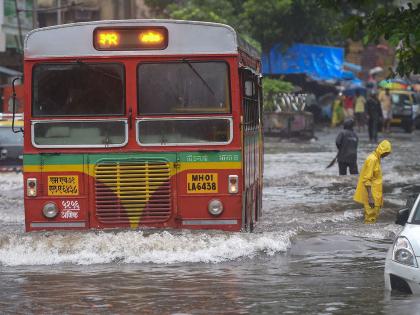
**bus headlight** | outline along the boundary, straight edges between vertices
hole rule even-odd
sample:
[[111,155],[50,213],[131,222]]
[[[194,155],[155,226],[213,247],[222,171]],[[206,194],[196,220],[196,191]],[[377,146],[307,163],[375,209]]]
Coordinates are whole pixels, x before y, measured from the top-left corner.
[[27,196],[30,197],[36,197],[37,195],[37,179],[35,178],[28,178],[27,181],[27,187],[26,185],[27,191]]
[[413,267],[418,267],[416,258],[413,250],[410,243],[407,238],[401,236],[399,237],[398,237],[394,244],[393,250],[392,259],[393,260],[401,264],[402,264]]
[[208,205],[208,209],[209,213],[215,216],[216,216],[220,215],[223,211],[223,205],[221,201],[217,199],[214,199],[210,201]]
[[229,193],[233,194],[238,193],[238,175],[229,175],[228,178],[228,189]]
[[58,209],[56,204],[52,202],[49,202],[45,204],[42,210],[44,216],[50,219],[56,217],[58,213]]

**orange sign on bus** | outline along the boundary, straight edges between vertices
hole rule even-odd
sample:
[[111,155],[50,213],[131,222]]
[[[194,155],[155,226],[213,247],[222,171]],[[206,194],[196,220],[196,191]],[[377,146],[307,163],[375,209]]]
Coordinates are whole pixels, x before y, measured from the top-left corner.
[[166,28],[162,27],[122,27],[118,28],[97,28],[94,32],[94,47],[98,50],[138,50],[161,49],[166,49],[168,42],[168,32]]
[[144,32],[140,33],[139,38],[140,42],[145,43],[159,43],[163,42],[164,38],[162,34],[158,32],[150,31],[146,32]]
[[119,45],[120,41],[120,37],[118,33],[116,32],[98,32],[98,41],[99,47],[103,48],[116,47]]

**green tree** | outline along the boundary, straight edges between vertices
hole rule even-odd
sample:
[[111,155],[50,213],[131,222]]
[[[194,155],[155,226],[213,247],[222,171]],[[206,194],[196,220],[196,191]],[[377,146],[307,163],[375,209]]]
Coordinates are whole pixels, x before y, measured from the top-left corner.
[[399,62],[396,71],[400,76],[408,75],[412,73],[420,73],[420,5],[410,3],[405,6],[395,6],[393,1],[355,0],[351,1],[339,0],[319,0],[320,4],[326,7],[335,9],[337,12],[345,10],[349,12],[343,25],[342,31],[345,36],[357,37],[362,38],[364,43],[376,43],[382,38],[386,39],[390,44],[396,47],[396,54]]
[[182,7],[176,4],[172,4],[168,6],[171,18],[177,19],[188,20],[208,21],[229,24],[236,24],[235,9],[231,2],[231,1],[198,0],[190,0],[183,3]]
[[263,52],[268,52],[271,47],[276,43],[282,41],[282,36],[287,32],[287,28],[285,28],[282,20],[284,17],[290,10],[292,4],[292,0],[244,0],[242,18],[247,21],[247,25],[245,26],[250,35],[258,41],[261,45]]
[[293,91],[293,86],[291,83],[277,79],[273,79],[263,78],[263,86],[264,108],[265,111],[274,111],[276,108],[276,104],[279,104],[279,98],[280,94],[285,93],[289,93]]
[[341,16],[331,9],[322,7],[318,1],[314,0],[190,0],[178,0],[174,2],[167,0],[145,0],[157,16],[162,16],[177,19],[196,20],[226,23],[232,26],[245,37],[254,39],[259,42],[263,51],[267,53],[273,45],[280,42],[286,47],[296,42],[304,42],[318,44],[341,44],[343,40],[342,35],[335,31],[341,21]]
[[150,7],[155,15],[159,17],[169,17],[174,19],[206,21],[212,22],[227,23],[236,26],[238,25],[238,17],[242,9],[242,1],[238,0],[180,0],[176,1],[166,0],[146,0],[146,4]]
[[285,48],[293,43],[302,42],[315,44],[334,45],[343,43],[344,38],[337,30],[341,22],[341,16],[329,8],[324,8],[316,0],[246,0],[244,3],[244,10],[243,15],[244,19],[248,20],[249,28],[248,32],[257,40],[261,43],[263,52],[268,52],[273,45],[277,43],[282,43]]

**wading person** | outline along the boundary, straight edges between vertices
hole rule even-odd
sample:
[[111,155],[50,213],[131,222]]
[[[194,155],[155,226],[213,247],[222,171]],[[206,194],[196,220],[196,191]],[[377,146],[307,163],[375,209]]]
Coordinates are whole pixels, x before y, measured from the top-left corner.
[[390,131],[390,125],[392,117],[392,103],[391,96],[389,92],[389,89],[385,89],[385,91],[381,91],[379,95],[379,99],[381,106],[382,109],[384,122],[383,123],[383,131],[389,133]]
[[376,92],[373,89],[370,93],[369,97],[366,104],[366,112],[368,119],[368,128],[369,138],[371,143],[377,143],[378,141],[378,131],[380,122],[382,118],[382,111],[381,106],[377,98]]
[[340,94],[336,96],[336,98],[333,103],[332,108],[332,117],[331,126],[334,127],[335,127],[341,124],[344,118],[343,99],[342,95]]
[[343,129],[338,135],[336,139],[336,145],[338,149],[337,159],[339,170],[339,175],[347,175],[347,168],[349,168],[349,174],[358,174],[357,161],[357,156],[358,138],[356,134],[353,130],[353,126],[354,124],[353,119],[346,119],[343,125]]
[[348,118],[353,118],[354,110],[354,101],[352,96],[347,95],[344,99],[344,107],[345,117]]
[[381,159],[390,154],[392,150],[391,143],[387,140],[383,140],[377,147],[375,151],[368,155],[360,173],[359,179],[355,193],[353,197],[355,201],[364,205],[364,211],[365,217],[364,222],[368,224],[375,223],[379,214],[380,210],[383,205],[382,173],[381,166]]
[[365,97],[361,95],[359,91],[356,91],[355,105],[354,109],[355,113],[355,118],[356,126],[358,127],[358,131],[364,130],[365,120],[365,107],[366,101]]

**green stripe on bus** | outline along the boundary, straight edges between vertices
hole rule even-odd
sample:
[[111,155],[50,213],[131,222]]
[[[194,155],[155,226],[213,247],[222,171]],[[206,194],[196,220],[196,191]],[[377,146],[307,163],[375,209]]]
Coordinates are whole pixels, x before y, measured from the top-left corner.
[[169,162],[177,162],[177,155],[178,157],[178,162],[241,162],[241,151],[224,151],[216,152],[212,151],[210,152],[170,152],[148,153],[123,153],[91,154],[69,154],[65,153],[49,154],[24,154],[23,161],[23,165],[38,165],[42,164],[47,165],[89,164],[95,163],[99,160],[106,159],[142,159],[146,160],[159,159],[163,159]]

